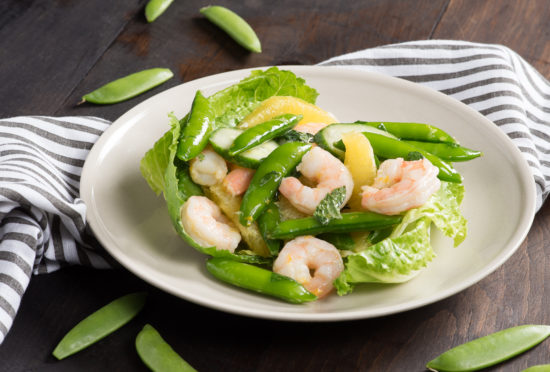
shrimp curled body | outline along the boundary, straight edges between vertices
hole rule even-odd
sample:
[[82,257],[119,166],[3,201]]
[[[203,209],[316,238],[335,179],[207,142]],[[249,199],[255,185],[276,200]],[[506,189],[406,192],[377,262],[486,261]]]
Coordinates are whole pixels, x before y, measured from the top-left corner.
[[190,176],[195,183],[205,186],[212,186],[218,183],[222,182],[228,171],[226,163],[224,159],[212,149],[207,148],[202,151],[200,155],[194,158],[190,162]]
[[232,253],[237,247],[241,239],[239,231],[223,213],[215,203],[206,197],[202,196],[192,196],[181,206],[181,219],[184,229],[193,239],[196,242],[203,247],[209,247],[214,246],[219,250],[226,250]]
[[348,202],[353,190],[354,183],[351,174],[342,162],[327,151],[317,147],[313,147],[309,152],[304,155],[297,169],[305,178],[318,184],[314,188],[303,185],[296,177],[287,177],[282,180],[279,190],[290,202],[295,208],[304,213],[312,215],[320,202],[328,193],[337,188],[342,186],[346,186],[346,196],[344,202],[340,205],[340,209]]
[[430,196],[440,188],[440,182],[437,177],[439,169],[433,165],[428,159],[424,159],[413,161],[404,161],[403,158],[387,159],[379,167],[375,180],[372,186],[363,186],[362,200],[361,203],[363,208],[375,212],[388,215],[394,215],[410,209],[418,207],[426,203]]
[[[331,244],[323,240],[318,239],[312,236],[302,236],[292,240],[285,244],[278,257],[274,262],[273,271],[282,275],[290,277],[303,285],[306,289],[320,298],[328,294],[333,288],[333,281],[340,275],[344,268],[343,260],[338,250]],[[313,276],[310,271],[314,271]]]

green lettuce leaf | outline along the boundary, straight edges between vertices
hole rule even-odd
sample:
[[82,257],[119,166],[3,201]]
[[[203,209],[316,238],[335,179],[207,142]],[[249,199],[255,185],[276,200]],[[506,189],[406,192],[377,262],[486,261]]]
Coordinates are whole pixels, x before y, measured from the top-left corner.
[[351,292],[357,283],[377,282],[382,283],[398,283],[408,281],[416,275],[436,256],[430,244],[430,227],[433,222],[447,237],[453,239],[455,246],[461,243],[466,237],[466,221],[459,209],[464,193],[464,188],[462,184],[442,182],[439,190],[422,206],[406,212],[401,223],[395,227],[389,237],[360,251],[346,256],[345,269],[334,284],[340,296]]
[[[272,96],[293,96],[304,100],[310,103],[315,103],[318,94],[316,90],[306,85],[304,80],[291,72],[272,67],[264,71],[258,70],[252,71],[250,76],[237,83],[214,94],[208,98],[215,118],[212,124],[214,130],[221,127],[234,127],[262,101]],[[141,173],[155,193],[159,194],[165,189],[164,176],[168,161],[169,147],[174,136],[171,130],[155,143],[154,147],[146,153],[140,164]],[[171,114],[170,121],[173,126],[180,122]]]

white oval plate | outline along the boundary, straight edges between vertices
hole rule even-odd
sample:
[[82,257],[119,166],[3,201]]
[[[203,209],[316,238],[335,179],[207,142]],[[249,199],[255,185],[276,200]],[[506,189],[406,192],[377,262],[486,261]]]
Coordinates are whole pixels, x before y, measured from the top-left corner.
[[435,232],[432,241],[437,256],[425,271],[409,282],[397,285],[370,284],[357,286],[352,294],[341,297],[334,295],[320,301],[303,305],[293,305],[227,285],[214,279],[205,269],[206,257],[185,244],[173,229],[162,197],[156,197],[140,174],[139,165],[141,157],[169,128],[167,113],[174,112],[177,117],[183,117],[188,111],[195,93],[199,88],[207,96],[249,75],[250,69],[224,73],[189,82],[163,92],[141,103],[116,120],[93,147],[85,163],[81,180],[81,196],[87,206],[88,222],[99,240],[110,254],[129,270],[150,283],[172,294],[204,306],[240,315],[291,321],[335,321],[374,317],[408,310],[446,298],[479,281],[505,262],[521,244],[531,225],[535,211],[535,185],[526,162],[511,141],[491,122],[465,105],[433,90],[399,79],[377,74],[339,68],[302,66],[284,66],[303,78],[320,93],[317,105],[333,113],[344,123],[357,120],[423,122],[435,125],[454,135],[464,146],[483,151],[483,157],[455,166],[463,176],[466,192],[462,210],[468,221],[468,238],[457,248],[453,248],[450,240]]

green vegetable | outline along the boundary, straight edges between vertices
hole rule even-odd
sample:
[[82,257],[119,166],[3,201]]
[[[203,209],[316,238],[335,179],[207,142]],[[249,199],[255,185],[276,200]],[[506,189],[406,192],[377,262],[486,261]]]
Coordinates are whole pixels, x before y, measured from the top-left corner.
[[370,122],[358,121],[355,123],[366,125],[386,131],[400,139],[405,140],[409,140],[433,142],[457,143],[457,141],[449,134],[439,128],[428,124],[403,122]]
[[290,278],[259,267],[234,261],[228,259],[214,258],[208,260],[206,265],[207,269],[212,275],[218,279],[233,285],[260,293],[276,297],[292,303],[300,303],[312,301],[318,299],[315,295],[305,289],[301,284]]
[[365,132],[364,134],[369,140],[372,146],[374,152],[377,156],[388,159],[390,158],[405,157],[412,152],[418,152],[427,159],[435,166],[439,169],[438,178],[444,181],[459,183],[462,182],[462,177],[453,167],[439,158],[427,152],[404,142],[374,133]]
[[550,372],[550,364],[547,364],[543,365],[538,365],[532,366],[521,371],[524,372]]
[[149,23],[153,22],[157,18],[169,7],[173,0],[149,0],[145,8],[145,17]]
[[430,142],[412,141],[408,140],[403,142],[407,143],[413,146],[436,156],[445,161],[456,162],[467,161],[478,157],[482,155],[481,151],[472,150],[454,143],[438,143]]
[[432,223],[448,237],[454,240],[455,247],[466,238],[466,220],[461,214],[459,206],[463,198],[464,188],[462,184],[442,182],[440,188],[423,206],[409,210],[404,215],[400,224],[394,227],[389,237],[346,257],[345,269],[334,283],[339,295],[343,295],[351,292],[357,283],[379,282],[386,283],[398,283],[408,281],[419,273],[435,256],[430,243],[430,227]]
[[316,218],[310,217],[287,220],[280,223],[270,234],[272,238],[283,239],[291,239],[298,236],[309,235],[316,235],[321,233],[334,232],[343,233],[341,232],[367,231],[386,227],[398,224],[402,221],[402,216],[388,216],[372,212],[350,212],[341,214],[342,219],[333,219],[323,226]]
[[185,123],[181,124],[183,128],[178,142],[177,157],[183,161],[189,161],[198,155],[207,145],[209,136],[212,130],[212,114],[209,101],[204,97],[200,91],[197,91],[193,101],[191,110],[189,115],[184,118]]
[[234,12],[222,6],[208,6],[200,9],[200,13],[204,15],[209,20],[224,31],[239,44],[246,49],[256,53],[261,53],[261,43],[254,31],[247,22]]
[[163,83],[173,77],[171,70],[164,68],[154,68],[152,69],[144,70],[121,78],[106,84],[90,93],[83,96],[81,103],[85,102],[89,102],[97,104],[111,104],[116,103],[130,99]]
[[262,162],[253,177],[248,188],[243,197],[240,210],[240,221],[242,225],[247,226],[251,225],[261,214],[265,209],[277,190],[283,177],[287,176],[298,164],[304,154],[310,150],[312,144],[306,144],[298,142],[290,142],[282,145],[269,154],[267,158]]
[[271,256],[277,256],[280,250],[282,244],[281,240],[275,239],[271,239],[269,236],[270,232],[274,230],[280,221],[280,216],[279,209],[276,204],[272,201],[270,201],[263,213],[259,217],[257,221],[260,232],[266,243],[270,252]]
[[89,346],[105,337],[118,329],[127,323],[136,316],[145,304],[146,297],[146,293],[133,293],[119,298],[111,302],[90,315],[80,322],[66,334],[56,347],[52,354],[59,360],[63,359]]
[[151,325],[146,324],[136,337],[135,344],[136,350],[142,361],[154,372],[192,372],[196,370],[177,354],[172,348]]
[[326,241],[330,243],[340,250],[352,250],[356,247],[356,243],[349,233],[324,233],[317,236],[320,239]]
[[474,340],[458,346],[442,354],[428,363],[427,368],[438,371],[474,371],[492,366],[515,356],[533,347],[541,342],[550,335],[550,326],[544,325],[524,325],[503,330]]
[[335,219],[340,219],[342,218],[340,210],[343,206],[342,204],[344,203],[346,195],[346,187],[342,186],[333,190],[325,196],[317,206],[312,216],[322,225],[327,225],[331,221]]
[[280,143],[291,142],[297,142],[312,143],[314,138],[315,137],[311,134],[306,132],[301,132],[294,130],[290,130],[281,136],[279,138]]
[[279,136],[291,129],[302,119],[302,115],[285,114],[276,117],[270,120],[247,129],[236,138],[235,139],[229,149],[229,155],[234,156]]
[[219,128],[211,134],[209,141],[215,151],[228,161],[247,168],[257,168],[260,164],[278,145],[275,141],[268,141],[240,153],[234,156],[229,155],[229,149],[234,140],[241,134],[243,133],[243,130],[235,128]]

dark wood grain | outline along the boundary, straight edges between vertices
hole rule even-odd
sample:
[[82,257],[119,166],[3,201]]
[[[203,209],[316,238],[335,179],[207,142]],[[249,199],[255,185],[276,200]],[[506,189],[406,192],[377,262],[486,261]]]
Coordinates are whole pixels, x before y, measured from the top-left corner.
[[[550,74],[550,4],[546,1],[518,2],[514,0],[464,1],[449,0],[431,1],[277,1],[218,2],[240,13],[254,28],[262,41],[263,54],[250,54],[239,47],[226,35],[199,15],[198,9],[207,3],[200,1],[177,1],[154,24],[147,24],[143,16],[144,1],[4,0],[0,6],[0,117],[28,114],[61,115],[94,115],[113,120],[138,103],[169,87],[201,77],[230,70],[276,64],[314,64],[339,54],[384,44],[417,39],[446,38],[505,44],[517,51],[548,78]],[[247,318],[214,311],[171,296],[151,286],[123,269],[100,271],[82,267],[67,268],[51,274],[34,277],[25,295],[14,325],[5,342],[0,347],[0,371],[147,371],[134,351],[133,340],[145,322],[152,324],[178,352],[200,371],[422,371],[426,362],[450,347],[500,329],[526,323],[550,323],[550,264],[550,208],[547,203],[537,215],[528,237],[515,254],[491,275],[459,294],[422,308],[382,318],[336,323],[289,323]],[[92,347],[59,363],[50,355],[61,336],[84,316],[118,296],[136,290],[146,290],[150,296],[146,308],[134,321]],[[82,95],[115,78],[149,67],[170,67],[176,76],[164,85],[127,102],[111,106],[75,105]],[[534,364],[550,363],[550,343],[546,341],[533,350],[492,370],[517,371]]]

